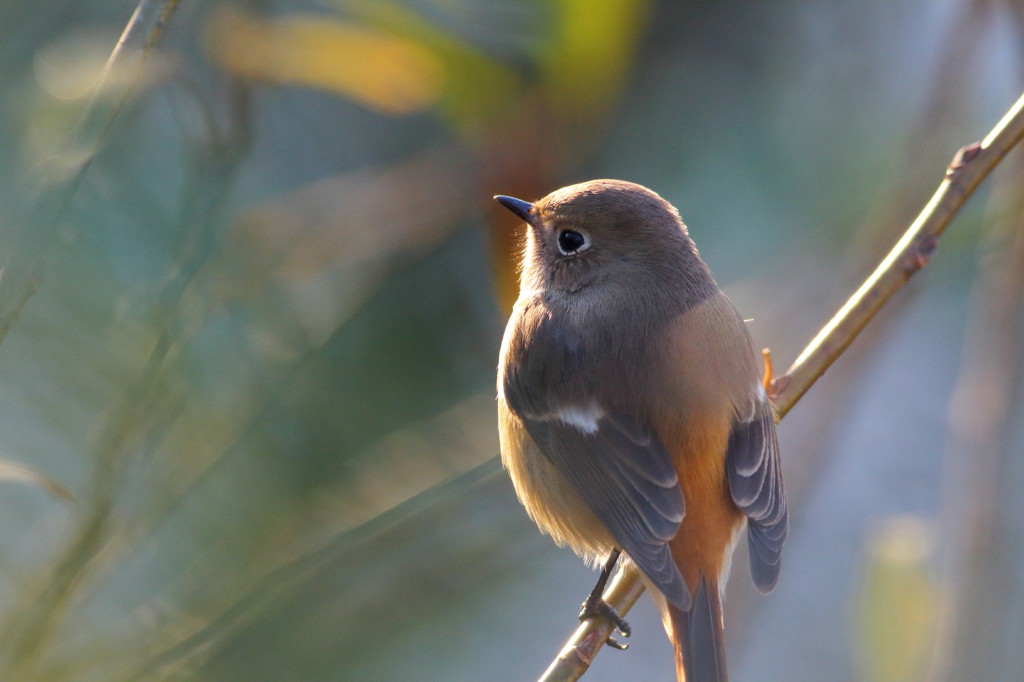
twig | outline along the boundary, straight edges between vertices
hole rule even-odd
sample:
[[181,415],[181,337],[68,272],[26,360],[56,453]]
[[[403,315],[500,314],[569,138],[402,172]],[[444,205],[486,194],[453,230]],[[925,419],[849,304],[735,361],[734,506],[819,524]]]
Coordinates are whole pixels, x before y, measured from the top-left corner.
[[[953,158],[938,189],[891,251],[871,275],[810,343],[784,375],[771,380],[771,394],[780,420],[846,349],[889,298],[929,261],[937,247],[937,240],[959,210],[983,180],[1024,136],[1024,95],[1022,95],[982,142],[962,147]],[[591,619],[580,625],[538,682],[569,682],[580,678],[612,631],[613,625],[605,619]],[[621,614],[627,613],[645,588],[634,571],[620,571],[611,582],[605,596],[607,602]]]
[[[45,273],[47,251],[66,215],[69,205],[112,127],[141,81],[148,58],[181,0],[140,0],[104,67],[99,82],[68,140],[66,153],[59,162],[75,157],[75,163],[63,171],[61,180],[41,192],[0,271],[0,343],[5,338],[24,306],[37,290]],[[116,70],[126,70],[131,73],[130,84],[111,105],[105,107],[103,97],[109,77]]]
[[[47,251],[79,186],[112,127],[141,80],[148,58],[181,0],[140,0],[106,63],[100,83],[70,136],[69,149],[81,148],[86,150],[62,180],[44,191],[37,199],[0,276],[0,343],[4,339],[23,307],[35,292],[45,273]],[[60,621],[83,574],[84,569],[104,540],[112,508],[108,488],[111,478],[104,475],[111,465],[112,457],[102,457],[95,478],[97,485],[85,517],[39,592],[31,597],[31,606],[15,613],[3,626],[3,649],[9,663],[5,671],[14,679],[28,679],[36,657]],[[130,404],[133,409],[116,412],[122,419],[100,435],[99,453],[113,452],[122,447],[131,430],[117,427],[131,421],[130,417],[143,413],[148,398]],[[131,84],[108,108],[100,97],[109,73],[120,68],[131,69]]]

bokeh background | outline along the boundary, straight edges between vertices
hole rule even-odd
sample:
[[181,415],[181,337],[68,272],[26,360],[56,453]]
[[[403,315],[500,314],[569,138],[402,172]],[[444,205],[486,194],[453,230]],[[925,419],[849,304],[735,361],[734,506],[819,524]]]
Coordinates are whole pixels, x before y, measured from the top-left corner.
[[[2,0],[0,18],[0,680],[529,680],[539,675],[567,637],[595,574],[537,532],[519,507],[497,460],[493,374],[506,312],[515,294],[516,221],[489,199],[496,192],[533,200],[562,185],[597,176],[645,183],[678,206],[718,280],[782,370],[874,266],[932,193],[956,148],[981,138],[1024,89],[1024,6],[1017,0],[722,1],[609,0],[382,0],[142,2],[121,53],[103,68],[138,5],[124,0]],[[943,238],[937,256],[779,426],[794,524],[780,584],[768,598],[754,595],[741,554],[729,586],[727,633],[734,680],[1024,680],[1024,442],[1019,359],[1024,270],[1024,167],[1019,150],[998,169]],[[673,680],[671,649],[646,598],[629,616],[635,632],[628,652],[602,651],[586,680]]]

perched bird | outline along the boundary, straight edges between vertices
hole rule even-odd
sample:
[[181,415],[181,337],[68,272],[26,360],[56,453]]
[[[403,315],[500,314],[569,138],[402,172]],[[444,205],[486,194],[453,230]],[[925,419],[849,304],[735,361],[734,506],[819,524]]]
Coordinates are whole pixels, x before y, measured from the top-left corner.
[[[659,606],[667,633],[675,646],[678,679],[699,682],[727,680],[723,643],[722,596],[735,543],[746,524],[752,578],[761,592],[771,591],[777,580],[788,523],[773,410],[761,383],[758,359],[744,321],[714,281],[674,207],[651,190],[620,180],[595,180],[562,188],[533,203],[505,196],[494,197],[528,224],[519,295],[501,345],[497,385],[501,455],[521,503],[543,531],[591,562],[607,561],[604,580],[620,550],[636,565]],[[601,580],[583,613],[609,615],[628,635],[628,627],[600,598]]]

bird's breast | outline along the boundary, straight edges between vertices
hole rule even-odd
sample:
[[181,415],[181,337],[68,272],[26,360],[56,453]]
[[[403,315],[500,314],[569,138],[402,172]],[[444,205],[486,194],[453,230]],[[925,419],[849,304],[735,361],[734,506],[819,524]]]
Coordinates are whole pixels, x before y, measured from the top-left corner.
[[521,414],[543,415],[565,407],[595,402],[607,408],[633,413],[644,393],[653,388],[651,375],[659,370],[652,361],[658,332],[667,327],[668,321],[652,315],[639,316],[635,308],[622,309],[611,301],[604,307],[591,303],[591,296],[562,296],[552,300],[540,296],[519,303],[506,331],[499,364],[499,394],[506,396],[511,409]]

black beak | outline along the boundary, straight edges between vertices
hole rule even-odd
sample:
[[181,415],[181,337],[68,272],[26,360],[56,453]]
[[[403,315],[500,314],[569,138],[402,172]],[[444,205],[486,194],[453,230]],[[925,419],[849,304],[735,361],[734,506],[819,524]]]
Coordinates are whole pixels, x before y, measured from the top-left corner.
[[493,198],[529,224],[533,225],[533,217],[531,214],[534,206],[530,203],[513,197],[502,195],[497,195]]

